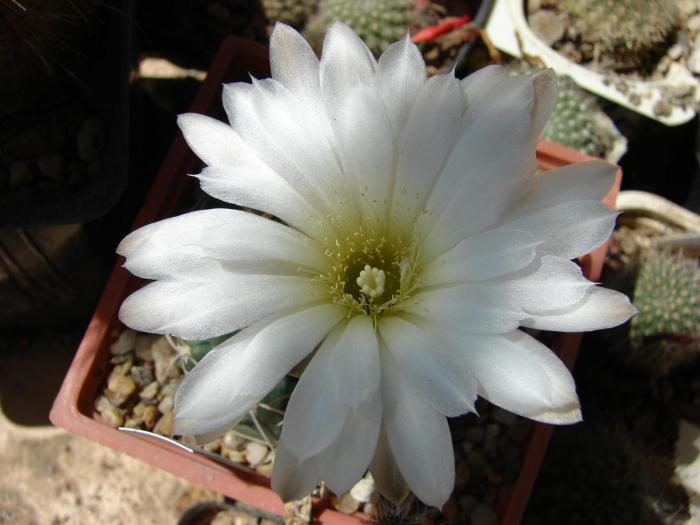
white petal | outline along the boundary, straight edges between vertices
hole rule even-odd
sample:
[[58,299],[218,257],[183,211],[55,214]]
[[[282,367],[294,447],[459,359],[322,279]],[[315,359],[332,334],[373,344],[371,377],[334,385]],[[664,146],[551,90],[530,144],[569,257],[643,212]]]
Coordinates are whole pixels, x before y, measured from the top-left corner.
[[455,417],[474,410],[474,404],[477,394],[477,386],[471,373],[452,357],[446,342],[435,333],[428,332],[413,322],[394,316],[384,317],[379,322],[379,331],[399,371],[409,379],[417,396],[431,404],[435,409],[446,416]]
[[543,243],[536,248],[539,255],[548,254],[556,255],[566,259],[571,259],[589,253],[608,239],[612,232],[618,212],[612,210],[599,201],[571,201],[549,208],[540,210],[507,222],[505,226],[515,229],[527,231]]
[[342,429],[347,413],[372,397],[378,389],[380,374],[378,342],[369,316],[357,315],[349,321],[339,324],[327,337],[305,370],[290,399],[286,410],[282,436],[286,447],[300,462],[319,453],[331,444]]
[[331,139],[327,134],[327,129],[319,119],[308,118],[308,105],[304,103],[280,83],[272,79],[264,79],[250,84],[238,83],[224,85],[223,103],[232,126],[251,149],[272,169],[281,176],[318,210],[326,214],[338,207],[338,190],[344,196],[347,192]]
[[421,273],[421,284],[425,286],[463,282],[475,282],[489,279],[513,272],[525,267],[535,259],[535,249],[542,241],[535,241],[533,236],[527,232],[514,230],[507,227],[500,227],[469,237],[450,250],[428,264]]
[[451,494],[454,483],[454,456],[450,432],[446,418],[418,396],[409,380],[397,369],[397,364],[391,355],[385,352],[382,356],[383,375],[382,385],[383,423],[392,453],[402,475],[415,495],[426,504],[441,508]]
[[451,73],[431,77],[423,86],[412,108],[400,136],[397,179],[392,202],[398,209],[394,212],[400,222],[406,220],[412,222],[419,211],[423,209],[429,190],[442,169],[446,159],[451,152],[458,135],[466,105],[459,81]]
[[240,159],[244,146],[238,134],[227,124],[207,116],[198,114],[189,113],[178,115],[177,122],[187,143],[197,156],[205,163],[210,166],[234,166],[240,164]]
[[348,93],[360,85],[373,85],[376,62],[371,52],[358,36],[347,26],[339,22],[335,22],[328,28],[324,41],[320,69],[320,78],[322,94],[327,112],[334,118],[338,102],[344,100]]
[[590,331],[614,327],[625,322],[638,311],[631,303],[626,295],[616,291],[598,287],[592,287],[578,303],[560,311],[541,314],[534,313],[520,322],[524,326],[538,329],[568,332]]
[[261,266],[271,262],[283,272],[294,275],[299,266],[310,268],[323,268],[326,264],[322,249],[307,237],[284,225],[251,213],[226,209],[212,209],[193,212],[147,225],[128,235],[119,245],[116,252],[128,258],[124,266],[133,274],[147,279],[168,279],[177,278],[184,281],[201,280],[204,275],[210,281],[214,276],[206,276],[209,271],[218,274],[227,271],[260,271]]
[[408,35],[403,40],[391,44],[384,52],[379,59],[376,73],[377,79],[394,133],[394,137],[398,137],[404,125],[418,94],[426,79],[425,64],[418,48],[412,43]]
[[481,333],[504,333],[514,330],[522,319],[530,316],[529,312],[535,309],[539,312],[567,307],[579,301],[593,284],[582,276],[580,267],[570,261],[552,256],[543,256],[537,265],[516,274],[505,276],[497,280],[475,284],[458,285],[424,291],[416,295],[412,305],[406,311],[437,323],[454,332]]
[[557,80],[553,70],[549,69],[532,74],[514,74],[501,66],[495,65],[483,68],[463,80],[462,84],[470,107],[474,107],[476,111],[488,112],[488,104],[496,100],[501,104],[518,110],[523,106],[527,109],[530,120],[530,136],[534,141],[540,136],[556,103],[557,95]]
[[373,479],[380,494],[394,503],[398,504],[404,500],[408,495],[410,490],[405,480],[399,470],[390,448],[384,427],[381,427],[379,436],[375,452],[369,467]]
[[232,332],[276,312],[317,302],[327,296],[327,288],[315,283],[305,277],[276,276],[248,274],[224,274],[212,281],[199,283],[185,282],[158,281],[147,285],[129,296],[122,304],[119,314],[120,320],[128,326],[140,331],[173,335],[190,340],[207,339]]
[[338,109],[333,125],[339,147],[339,153],[344,171],[354,183],[355,190],[353,197],[358,200],[357,207],[365,221],[374,221],[373,225],[376,229],[385,219],[386,204],[395,178],[394,159],[394,144],[390,124],[380,95],[377,90],[364,86],[359,86],[346,94],[345,98],[336,102]]
[[539,421],[556,424],[574,423],[581,420],[581,413],[573,379],[569,371],[553,352],[533,338],[523,332],[518,331],[502,336],[476,336],[468,338],[454,337],[454,343],[460,345],[465,363],[471,368],[479,383],[479,393],[491,402],[514,413]]
[[556,169],[550,170],[532,178],[533,184],[530,190],[516,205],[508,214],[508,218],[515,218],[571,201],[584,200],[601,200],[609,191],[615,180],[617,167],[604,161],[591,161],[578,163]]
[[270,37],[270,64],[272,77],[284,84],[287,89],[299,98],[320,96],[319,61],[309,44],[297,31],[285,24],[277,22]]
[[559,309],[573,304],[580,300],[594,283],[584,278],[580,267],[572,261],[558,257],[548,255],[541,257],[539,265],[534,272],[521,276],[507,276],[493,283],[494,295],[501,304],[506,304],[514,309],[519,308],[526,311],[542,311]]
[[348,411],[344,427],[330,445],[316,455],[301,461],[285,445],[284,430],[276,451],[271,483],[273,488],[284,501],[299,499],[305,496],[322,480],[337,494],[346,493],[363,476],[368,466],[375,448],[380,427],[381,412],[378,391],[371,399],[360,404],[357,409]]
[[494,287],[490,285],[478,285],[470,284],[442,288],[421,292],[414,297],[411,305],[405,308],[406,312],[439,324],[444,329],[454,330],[459,333],[482,333],[486,334],[510,332],[518,327],[518,322],[527,315],[517,308],[512,308],[502,294],[496,295]]
[[206,168],[197,176],[203,190],[217,199],[244,207],[269,213],[316,239],[321,239],[328,233],[323,224],[323,214],[318,211],[287,182],[264,165],[258,168],[250,167],[222,168]]
[[467,111],[463,120],[463,132],[437,181],[426,206],[431,215],[425,219],[433,223],[432,231],[436,233],[427,237],[425,249],[427,254],[440,254],[469,236],[493,227],[521,194],[535,169],[535,142],[541,131],[542,119],[549,112],[553,94],[551,72],[533,76],[511,76],[501,68],[486,68],[464,84],[467,97]]
[[265,320],[249,327],[222,343],[207,354],[186,377],[176,392],[174,430],[179,435],[200,435],[229,429],[250,410],[298,363],[315,348],[318,343],[345,314],[344,308],[333,305],[321,305],[270,320]]

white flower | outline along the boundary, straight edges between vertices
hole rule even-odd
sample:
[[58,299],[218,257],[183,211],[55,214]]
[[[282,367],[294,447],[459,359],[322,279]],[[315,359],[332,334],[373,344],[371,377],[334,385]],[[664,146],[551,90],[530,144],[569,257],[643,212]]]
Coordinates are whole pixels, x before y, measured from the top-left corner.
[[183,114],[178,122],[189,145],[207,165],[199,176],[203,190],[224,201],[272,213],[285,224],[240,211],[220,209],[193,212],[144,227],[126,237],[118,249],[132,274],[155,281],[129,296],[119,314],[125,325],[141,330],[200,340],[242,329],[208,354],[189,374],[176,394],[174,432],[207,441],[227,431],[299,362],[313,355],[289,401],[271,483],[284,499],[303,497],[321,479],[336,493],[346,492],[369,468],[383,493],[398,498],[402,477],[422,501],[440,507],[454,488],[454,460],[447,418],[472,411],[477,394],[517,414],[548,423],[573,423],[582,419],[571,373],[549,349],[517,328],[521,326],[550,330],[579,331],[606,328],[624,322],[635,311],[625,296],[589,283],[571,259],[593,250],[611,234],[616,214],[598,201],[612,185],[616,168],[600,161],[580,164],[535,176],[535,143],[556,100],[555,76],[549,71],[532,76],[512,76],[499,67],[489,67],[460,82],[451,73],[426,79],[421,53],[408,39],[392,44],[377,62],[350,28],[336,23],[328,32],[320,64],[307,43],[291,28],[277,24],[270,41],[272,79],[225,85],[223,99],[230,125],[201,115]]

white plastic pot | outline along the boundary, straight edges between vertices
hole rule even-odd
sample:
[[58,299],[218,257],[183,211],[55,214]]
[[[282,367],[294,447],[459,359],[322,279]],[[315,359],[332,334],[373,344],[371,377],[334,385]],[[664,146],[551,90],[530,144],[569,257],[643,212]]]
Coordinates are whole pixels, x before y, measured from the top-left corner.
[[625,80],[630,92],[639,94],[642,102],[638,105],[632,104],[627,97],[613,86],[605,84],[603,75],[580,65],[566,58],[539,39],[530,28],[526,19],[523,0],[497,0],[485,28],[495,47],[509,54],[520,58],[523,54],[540,58],[547,66],[553,68],[558,74],[571,76],[577,84],[591,92],[669,126],[681,125],[693,118],[695,114],[694,108],[683,108],[672,106],[672,113],[667,116],[654,115],[653,107],[662,98],[661,87],[692,85],[696,87],[695,95],[700,98],[700,82],[685,68],[673,68],[672,74],[662,81],[641,81]]

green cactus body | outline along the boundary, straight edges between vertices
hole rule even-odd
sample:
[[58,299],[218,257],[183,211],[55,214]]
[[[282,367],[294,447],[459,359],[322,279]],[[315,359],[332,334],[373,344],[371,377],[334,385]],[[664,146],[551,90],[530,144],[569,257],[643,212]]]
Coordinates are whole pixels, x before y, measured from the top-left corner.
[[660,358],[671,362],[663,363],[667,367],[672,368],[673,362],[686,360],[694,355],[700,348],[700,271],[697,260],[659,250],[651,250],[641,263],[635,287],[634,303],[640,313],[632,319],[630,327],[630,340],[633,347],[654,354],[662,351]]
[[560,77],[559,82],[559,90],[557,102],[543,133],[545,139],[576,149],[592,156],[605,157],[610,145],[599,132],[595,114],[600,111],[593,97],[582,90],[568,77]]
[[317,16],[308,26],[306,35],[314,47],[319,48],[328,25],[336,21],[340,21],[351,27],[363,40],[376,56],[382,53],[389,44],[404,37],[408,30],[408,26],[413,20],[415,15],[414,4],[413,0],[321,0]]
[[262,0],[262,5],[265,15],[270,23],[282,22],[298,29],[304,27],[307,21],[314,13],[316,6],[316,0]]
[[679,25],[679,15],[675,0],[563,0],[562,5],[564,10],[573,15],[576,27],[584,41],[600,46],[600,50],[615,56],[621,68],[645,65],[662,51]]

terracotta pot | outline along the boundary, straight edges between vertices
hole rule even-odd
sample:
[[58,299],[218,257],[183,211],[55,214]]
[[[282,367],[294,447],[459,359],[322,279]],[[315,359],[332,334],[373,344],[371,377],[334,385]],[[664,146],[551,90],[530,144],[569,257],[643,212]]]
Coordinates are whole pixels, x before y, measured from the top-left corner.
[[[50,419],[56,425],[96,441],[228,496],[276,514],[283,514],[283,503],[271,489],[267,478],[225,465],[165,443],[116,430],[94,419],[93,403],[109,372],[111,333],[122,328],[116,314],[124,298],[139,285],[139,281],[122,268],[120,259],[112,274],[52,409]],[[223,43],[191,108],[193,112],[220,115],[221,83],[248,79],[248,71],[261,77],[269,74],[267,50],[264,46],[235,37],[229,37]],[[166,157],[135,224],[135,228],[172,214],[193,186],[193,178],[184,175],[196,172],[200,163],[178,134]],[[550,425],[536,424],[524,453],[522,470],[514,486],[499,502],[499,512],[502,524],[517,523],[521,518],[543,457],[552,429]],[[585,155],[558,145],[541,142],[537,152],[540,166],[545,169],[585,160]],[[315,501],[314,516],[319,524],[356,524],[367,517],[363,515],[346,516],[330,508],[327,502]],[[568,367],[572,366],[579,347],[581,334],[560,334],[553,348]],[[607,246],[603,246],[581,260],[585,273],[591,280],[598,280]],[[606,200],[612,206],[619,187],[620,177],[618,172],[617,183]]]

